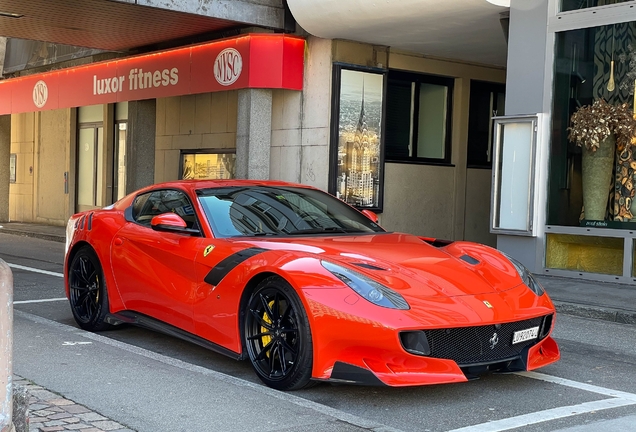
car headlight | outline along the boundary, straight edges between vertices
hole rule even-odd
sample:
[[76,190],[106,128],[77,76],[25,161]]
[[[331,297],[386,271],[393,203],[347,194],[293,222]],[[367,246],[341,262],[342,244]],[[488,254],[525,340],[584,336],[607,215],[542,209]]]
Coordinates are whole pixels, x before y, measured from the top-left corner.
[[326,261],[321,261],[322,266],[334,275],[357,293],[367,300],[376,305],[388,308],[406,310],[411,309],[406,301],[400,294],[364,275],[355,271],[339,265]]
[[545,291],[541,284],[537,281],[528,269],[521,263],[517,260],[506,254],[502,252],[502,253],[513,265],[517,271],[523,282],[529,288],[537,295],[539,296],[543,295]]

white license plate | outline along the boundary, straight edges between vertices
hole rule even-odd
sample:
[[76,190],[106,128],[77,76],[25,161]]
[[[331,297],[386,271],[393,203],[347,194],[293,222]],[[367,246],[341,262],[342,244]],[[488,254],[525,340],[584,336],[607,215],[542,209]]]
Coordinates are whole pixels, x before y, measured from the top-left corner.
[[515,344],[529,340],[537,338],[539,330],[539,326],[534,327],[527,329],[518,331],[513,333],[513,339],[512,344]]

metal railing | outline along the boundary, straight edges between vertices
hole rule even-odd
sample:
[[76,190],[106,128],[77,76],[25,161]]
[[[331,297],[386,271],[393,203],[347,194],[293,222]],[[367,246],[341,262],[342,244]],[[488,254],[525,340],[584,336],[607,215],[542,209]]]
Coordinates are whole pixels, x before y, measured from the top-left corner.
[[0,432],[13,432],[14,428],[12,420],[13,403],[12,398],[12,382],[13,374],[12,367],[13,345],[13,277],[10,267],[0,258]]

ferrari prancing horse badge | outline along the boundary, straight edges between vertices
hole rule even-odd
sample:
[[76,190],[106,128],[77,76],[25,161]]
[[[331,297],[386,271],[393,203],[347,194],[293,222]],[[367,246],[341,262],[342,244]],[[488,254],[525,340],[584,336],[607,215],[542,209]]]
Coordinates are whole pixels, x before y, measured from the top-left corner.
[[208,257],[206,256],[216,247],[213,245],[208,245],[204,250],[204,257]]

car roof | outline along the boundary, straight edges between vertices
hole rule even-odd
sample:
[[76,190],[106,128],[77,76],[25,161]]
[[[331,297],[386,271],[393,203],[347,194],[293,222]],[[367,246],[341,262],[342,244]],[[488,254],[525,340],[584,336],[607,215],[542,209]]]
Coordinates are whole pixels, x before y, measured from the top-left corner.
[[279,187],[283,186],[287,187],[314,188],[307,185],[281,181],[233,179],[231,180],[182,180],[158,183],[142,189],[138,192],[157,189],[167,189],[174,188],[185,189],[193,193],[197,190],[224,187],[245,187],[268,186]]

